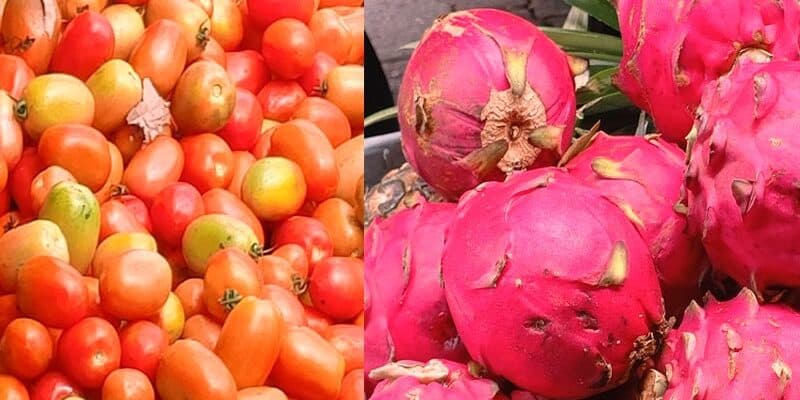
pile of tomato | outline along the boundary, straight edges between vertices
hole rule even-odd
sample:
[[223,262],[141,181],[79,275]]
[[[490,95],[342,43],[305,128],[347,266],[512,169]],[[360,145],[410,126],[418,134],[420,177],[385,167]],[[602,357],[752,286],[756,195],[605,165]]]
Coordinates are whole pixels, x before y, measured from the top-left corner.
[[0,399],[211,400],[363,400],[363,105],[364,0],[4,0],[0,28],[0,374]]

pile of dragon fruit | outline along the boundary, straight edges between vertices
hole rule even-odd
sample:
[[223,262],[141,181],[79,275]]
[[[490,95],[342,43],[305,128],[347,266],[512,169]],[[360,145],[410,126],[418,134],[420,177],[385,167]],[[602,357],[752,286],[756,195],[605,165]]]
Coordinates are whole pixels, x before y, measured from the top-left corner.
[[800,341],[793,339],[800,322],[796,288],[800,287],[800,131],[800,35],[800,3],[795,0],[722,0],[670,1],[616,0],[624,53],[613,83],[653,120],[657,134],[639,135],[576,130],[575,75],[586,71],[586,63],[568,54],[530,22],[501,10],[479,9],[455,12],[437,20],[416,47],[403,78],[398,104],[403,150],[409,164],[387,176],[366,195],[366,391],[370,399],[633,400],[800,399],[800,385],[792,377],[800,372]]

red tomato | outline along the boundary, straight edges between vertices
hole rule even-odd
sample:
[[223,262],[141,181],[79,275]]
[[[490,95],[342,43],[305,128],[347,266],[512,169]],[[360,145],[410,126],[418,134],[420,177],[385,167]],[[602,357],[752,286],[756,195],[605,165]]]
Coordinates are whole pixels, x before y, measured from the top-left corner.
[[300,292],[300,289],[304,283],[300,277],[292,268],[290,263],[284,259],[273,255],[266,255],[259,258],[258,265],[261,272],[263,283],[276,285],[290,291]]
[[223,188],[228,186],[232,177],[233,169],[233,156],[230,148],[224,140],[215,134],[205,133],[181,138],[181,144],[186,160],[181,177],[181,181],[193,184],[202,194],[213,188]]
[[126,194],[114,198],[124,204],[132,213],[136,219],[149,233],[153,228],[147,206],[141,199],[133,195]]
[[346,61],[352,46],[352,37],[347,26],[341,16],[332,9],[321,9],[313,14],[308,26],[314,38],[317,50],[322,51],[330,55],[340,64]]
[[102,188],[110,175],[111,169],[111,153],[106,138],[100,131],[88,126],[77,124],[59,124],[46,129],[41,135],[38,145],[38,151],[44,163],[49,166],[58,165],[69,171],[78,182],[88,187],[94,192]]
[[3,374],[0,377],[0,398],[7,400],[29,400],[29,396],[24,384],[14,377]]
[[41,376],[37,381],[30,386],[30,400],[63,400],[75,396],[82,396],[79,386],[68,377],[61,372],[55,371],[50,371]]
[[364,369],[355,369],[346,374],[342,382],[342,387],[339,396],[336,400],[365,400],[364,381]]
[[19,311],[17,307],[16,294],[7,294],[0,296],[0,333],[8,326],[8,324],[12,321],[20,316]]
[[153,322],[147,321],[137,321],[124,327],[120,332],[119,337],[121,349],[120,368],[133,368],[142,372],[151,380],[154,380],[160,357],[169,345],[169,339],[165,331]]
[[312,66],[303,73],[297,80],[308,96],[320,96],[322,85],[329,71],[339,65],[333,57],[324,52],[318,51],[314,56]]
[[89,299],[88,290],[79,272],[68,264],[56,258],[47,256],[39,256],[29,260],[19,269],[17,288],[17,303],[22,314],[38,320],[49,327],[58,328],[68,328],[86,316],[89,308]]
[[309,293],[316,308],[338,321],[345,321],[356,317],[363,309],[364,285],[363,281],[364,271],[363,260],[352,257],[329,257],[316,264],[309,279]]
[[155,399],[155,394],[154,389],[148,377],[138,370],[132,369],[123,369],[112,371],[105,380],[102,387],[102,399],[127,400],[151,400]]
[[306,120],[296,119],[276,127],[272,133],[270,155],[288,158],[298,164],[305,178],[307,187],[307,199],[317,202],[321,202],[335,195],[338,186],[339,174],[334,149],[323,132],[312,123]]
[[141,38],[134,47],[128,60],[131,65],[142,79],[148,78],[152,80],[153,85],[162,96],[168,95],[173,89],[185,67],[188,51],[187,41],[182,40],[184,33],[181,25],[172,20],[162,19],[149,25]]
[[312,329],[321,335],[326,330],[328,326],[332,325],[333,323],[329,317],[313,308],[304,305],[304,308],[308,327]]
[[306,97],[307,97],[302,87],[295,81],[276,80],[267,83],[258,94],[257,98],[261,106],[264,118],[276,121],[283,122],[288,121],[294,112]]
[[213,351],[218,341],[221,330],[221,325],[217,322],[203,314],[197,314],[187,319],[181,338],[194,340],[200,343],[207,348]]
[[308,97],[296,108],[292,117],[294,119],[304,119],[311,122],[323,131],[334,148],[351,138],[351,128],[346,115],[332,103],[325,99],[318,97]]
[[46,371],[53,356],[53,342],[46,327],[36,320],[25,318],[19,318],[11,322],[4,331],[0,340],[0,361],[7,371],[19,379],[27,380],[35,378]]
[[99,280],[92,276],[82,276],[83,280],[86,285],[87,289],[88,297],[88,306],[87,317],[90,316],[104,317],[103,313],[100,307],[99,288]]
[[[16,101],[7,94],[0,92],[0,153],[6,164],[8,171],[12,170],[20,160],[23,150],[23,139],[22,128],[16,118],[14,112]],[[0,63],[0,73],[2,73],[2,63]]]
[[163,400],[198,399],[235,400],[237,389],[235,381],[223,362],[211,351],[198,342],[191,340],[179,340],[169,347],[163,356],[157,372],[156,385],[159,396]]
[[251,50],[243,50],[245,51],[231,52],[226,53],[227,64],[226,69],[232,81],[236,86],[247,90],[254,94],[258,93],[269,80],[269,71],[264,60],[262,55],[258,52]]
[[248,296],[258,296],[261,292],[261,281],[255,261],[248,255],[236,248],[228,248],[219,251],[209,258],[204,279],[204,289],[203,296],[205,306],[209,314],[219,321],[224,321],[230,311],[244,298]]
[[171,137],[163,136],[158,136],[150,143],[146,145],[132,158],[123,175],[123,183],[132,193],[148,204],[164,188],[170,184],[178,181],[184,166],[184,154],[180,143]]
[[101,219],[99,240],[101,241],[107,237],[115,233],[126,232],[148,232],[146,228],[140,224],[133,213],[122,203],[116,200],[109,200],[101,205],[100,210]]
[[66,25],[60,40],[53,53],[50,65],[50,72],[60,72],[70,74],[84,81],[98,68],[113,56],[114,48],[114,33],[111,25],[106,17],[97,11],[88,10],[79,14]]
[[119,337],[113,326],[104,319],[96,317],[89,317],[67,329],[62,333],[57,346],[57,358],[62,370],[81,386],[92,389],[101,387],[105,379],[111,372],[119,367],[121,354]]
[[170,247],[180,246],[183,233],[190,222],[205,213],[202,196],[195,187],[187,183],[177,182],[165,187],[153,200],[150,209],[151,220],[153,224],[153,234],[160,241]]
[[304,279],[308,276],[309,266],[309,260],[303,247],[297,244],[289,243],[276,248],[271,255],[283,258],[291,264],[292,268],[300,277]]
[[329,326],[323,331],[322,336],[341,353],[345,360],[345,372],[347,373],[354,370],[363,368],[364,364],[364,331],[362,327],[350,324],[338,324]]
[[335,399],[341,389],[341,382],[344,377],[345,361],[338,351],[313,330],[305,327],[289,327],[286,338],[283,342],[280,354],[270,376],[270,381],[280,388],[290,397],[301,399]]
[[31,186],[32,182],[37,175],[47,167],[39,156],[36,147],[29,147],[24,150],[18,163],[11,172],[8,185],[10,189],[11,196],[23,215],[30,215],[34,214],[32,207]]
[[270,25],[264,32],[262,44],[262,54],[269,70],[282,79],[287,79],[291,80],[299,78],[302,74],[312,66],[316,49],[313,34],[303,22],[290,18],[283,18]]
[[4,90],[13,98],[20,98],[23,90],[27,85],[29,81],[33,79],[34,73],[21,57],[8,54],[0,54],[0,89]]
[[247,0],[246,3],[248,17],[256,26],[263,29],[269,26],[281,18],[294,18],[304,23],[308,23],[315,9],[314,0],[298,0],[287,2],[284,0]]
[[260,135],[263,118],[263,114],[260,103],[254,94],[243,88],[237,86],[236,93],[236,97],[234,109],[226,125],[216,133],[225,140],[232,150],[249,150],[255,143]]
[[214,39],[210,38],[206,44],[198,59],[194,60],[195,61],[204,60],[213,62],[224,68],[227,66],[227,59],[225,51],[219,43]]
[[314,265],[326,258],[332,256],[333,250],[333,246],[332,241],[323,224],[313,218],[300,216],[296,216],[290,218],[279,225],[273,236],[273,245],[276,247],[290,243],[294,243],[303,247],[309,259],[309,264],[313,272]]
[[202,295],[204,286],[203,280],[200,278],[191,278],[182,282],[175,288],[174,292],[178,298],[184,311],[184,317],[188,319],[195,315],[205,313],[205,308]]
[[261,297],[271,301],[277,306],[280,311],[287,326],[306,326],[307,321],[304,309],[302,304],[293,293],[280,286],[269,284],[262,286],[262,292]]
[[128,321],[143,319],[157,314],[166,301],[171,289],[172,271],[168,262],[157,252],[147,250],[135,249],[110,258],[100,278],[99,287],[102,310],[110,315]]
[[256,235],[260,244],[264,244],[264,233],[260,222],[253,212],[247,205],[234,195],[226,190],[222,189],[212,189],[203,195],[203,202],[205,206],[206,213],[211,214],[224,214],[239,220],[248,225]]
[[[238,198],[241,198],[241,191],[245,175],[249,169],[256,161],[256,159],[254,155],[247,151],[234,151],[233,154],[234,158],[233,171],[233,176],[227,190]],[[256,235],[260,234],[257,230]]]

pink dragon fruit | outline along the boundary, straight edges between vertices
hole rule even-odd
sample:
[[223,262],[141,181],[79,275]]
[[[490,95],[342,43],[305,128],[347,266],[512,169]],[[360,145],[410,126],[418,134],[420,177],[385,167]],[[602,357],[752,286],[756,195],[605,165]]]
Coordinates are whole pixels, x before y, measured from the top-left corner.
[[665,340],[664,349],[655,366],[644,378],[642,400],[745,399],[774,400],[800,399],[800,387],[792,382],[792,372],[800,370],[800,344],[793,335],[800,327],[800,314],[785,305],[759,305],[754,293],[744,288],[737,297],[727,302],[718,302],[711,297],[704,309],[693,302],[687,309],[680,327],[670,332]]
[[424,203],[412,209],[404,210],[384,220],[378,219],[370,227],[365,236],[365,278],[368,296],[366,300],[365,325],[365,367],[366,371],[396,360],[408,360],[425,361],[432,358],[444,358],[460,362],[468,362],[468,356],[459,338],[449,312],[440,279],[440,261],[444,240],[444,229],[451,223],[456,205],[449,203]]
[[467,366],[447,360],[432,359],[426,363],[411,361],[403,361],[388,364],[370,371],[370,378],[381,381],[370,398],[372,400],[395,400],[402,399],[433,400],[504,400],[508,398],[501,393],[497,384],[491,380],[478,378],[472,375]]
[[702,248],[698,238],[688,234],[685,215],[675,211],[675,206],[680,199],[685,165],[685,153],[675,145],[666,142],[656,135],[644,137],[626,136],[610,136],[601,132],[595,135],[584,137],[569,150],[562,162],[571,175],[595,187],[616,204],[636,226],[649,246],[660,279],[668,316],[681,314],[690,301],[702,294],[699,287],[703,257]]
[[708,88],[698,111],[698,120],[689,138],[690,156],[685,183],[687,193],[689,226],[700,235],[712,266],[760,294],[767,288],[800,286],[800,202],[798,196],[800,185],[800,137],[794,130],[800,123],[800,112],[794,99],[800,100],[800,62],[777,62],[765,63],[743,62]]
[[667,328],[657,275],[646,244],[633,225],[612,201],[599,192],[556,167],[513,174],[505,183],[488,182],[465,194],[460,201],[455,218],[446,232],[442,266],[446,297],[457,329],[470,356],[489,371],[506,379],[521,389],[549,399],[580,399],[617,387],[626,381],[632,368],[653,354],[663,331]]
[[766,50],[765,55],[776,60],[800,60],[800,7],[797,1],[757,0],[720,0],[668,1],[616,0],[624,51],[616,81],[617,86],[638,106],[651,114],[659,131],[669,140],[681,142],[690,131],[695,110],[700,102],[704,86],[728,72],[739,55],[749,49]]
[[486,180],[503,180],[508,172],[539,166],[555,165],[561,154],[568,146],[573,132],[576,100],[570,63],[564,52],[530,22],[505,11],[490,9],[475,9],[452,13],[436,21],[423,37],[408,63],[399,92],[398,111],[404,152],[408,161],[433,188],[449,199],[456,199],[465,191]]

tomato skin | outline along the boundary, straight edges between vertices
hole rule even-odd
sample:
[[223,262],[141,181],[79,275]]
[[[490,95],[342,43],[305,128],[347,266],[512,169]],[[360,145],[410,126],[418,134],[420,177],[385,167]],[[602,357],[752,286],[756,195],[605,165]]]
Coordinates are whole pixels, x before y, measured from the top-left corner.
[[333,57],[326,53],[319,50],[314,56],[312,65],[296,80],[301,86],[308,96],[321,96],[322,85],[327,75],[331,70],[339,65]]
[[120,368],[132,368],[143,372],[149,379],[154,381],[160,358],[169,346],[169,340],[167,334],[158,326],[152,322],[148,321],[137,321],[122,328],[119,335],[121,349]]
[[145,318],[156,314],[166,301],[171,289],[172,272],[168,263],[158,252],[137,249],[119,255],[110,260],[101,276],[99,286],[102,311],[123,320],[136,320]]
[[[61,39],[55,47],[50,64],[50,71],[70,74],[84,81],[98,68],[112,57],[114,52],[114,33],[112,27],[107,18],[97,11],[90,10],[80,13],[67,24],[63,32]],[[75,57],[78,53],[81,57]]]
[[322,51],[330,55],[340,64],[345,63],[352,47],[352,37],[349,31],[349,28],[338,13],[331,9],[320,9],[313,14],[308,26],[314,38],[317,50]]
[[166,187],[153,199],[150,209],[150,216],[153,226],[153,234],[159,241],[170,247],[179,246],[184,232],[189,223],[205,213],[202,196],[195,187],[187,183],[177,182]]
[[135,8],[127,4],[113,4],[103,9],[102,13],[110,23],[114,36],[114,45],[113,58],[127,60],[140,37],[143,35],[145,28],[142,16],[137,12]]
[[16,115],[21,121],[22,127],[29,137],[37,141],[46,129],[60,125],[68,124],[91,125],[93,121],[95,109],[95,101],[91,91],[84,82],[70,75],[59,73],[38,75],[24,88],[22,96],[15,109]]
[[275,80],[266,83],[263,88],[259,91],[257,97],[262,109],[264,118],[282,122],[288,121],[292,116],[295,111],[303,101],[307,97],[303,89],[296,81],[279,80]]
[[215,352],[225,364],[233,377],[239,389],[263,384],[277,359],[286,330],[283,318],[278,308],[270,300],[262,300],[255,297],[246,297],[230,312],[223,325],[216,347]]
[[339,6],[331,8],[341,16],[343,21],[347,26],[352,38],[352,45],[345,63],[363,65],[364,61],[365,12],[363,7],[345,6]]
[[238,87],[249,91],[254,94],[257,94],[269,80],[270,74],[262,55],[258,52],[251,50],[242,50],[244,51],[230,52],[226,53],[227,64],[226,69],[233,83]]
[[364,286],[363,282],[364,266],[362,260],[354,257],[329,257],[316,264],[309,279],[309,293],[314,304],[317,309],[338,321],[345,321],[355,318],[363,309]]
[[365,400],[364,383],[364,369],[355,369],[346,374],[342,382],[342,387],[339,396],[336,400]]
[[229,51],[237,49],[242,40],[244,27],[243,26],[242,15],[235,1],[231,0],[213,0],[213,12],[209,14],[211,17],[211,36],[218,41],[224,50]]
[[169,293],[167,300],[156,315],[152,316],[149,320],[157,324],[162,330],[166,332],[170,343],[172,343],[180,338],[185,324],[185,315],[179,298],[173,293]]
[[302,304],[293,293],[280,286],[269,284],[265,284],[262,288],[261,298],[269,300],[275,304],[280,311],[287,326],[306,326],[307,321],[303,306]]
[[16,98],[20,97],[24,88],[34,77],[34,73],[31,69],[25,62],[25,60],[17,56],[6,54],[0,54],[0,88],[8,93],[11,97]]
[[30,147],[24,150],[19,161],[15,167],[11,172],[8,185],[12,197],[15,203],[23,215],[33,215],[34,213],[32,206],[31,190],[31,184],[37,174],[44,170],[46,166],[39,156],[36,148]]
[[201,60],[193,63],[184,71],[175,87],[171,100],[170,110],[179,131],[184,135],[191,135],[201,133],[215,132],[226,124],[234,108],[235,96],[235,87],[223,67],[213,62]]
[[365,144],[363,136],[357,136],[338,146],[335,150],[335,156],[340,176],[336,197],[343,199],[355,207],[363,207],[364,201],[363,193],[359,196],[358,189],[363,191],[364,151]]
[[38,146],[39,154],[46,165],[58,165],[69,171],[78,182],[88,187],[94,192],[102,188],[111,173],[111,156],[109,147],[105,138],[102,133],[89,126],[74,124],[63,124],[53,126],[45,130],[41,135]]
[[200,54],[199,59],[192,61],[194,62],[202,60],[209,61],[215,63],[225,69],[227,65],[227,57],[225,51],[219,43],[214,39],[210,38],[207,43],[204,49]]
[[119,368],[121,354],[119,337],[113,326],[104,319],[96,317],[89,317],[79,322],[62,333],[57,345],[57,358],[62,370],[78,384],[84,387],[92,389],[101,387],[106,377],[114,370]]
[[145,9],[144,18],[145,25],[149,26],[160,20],[169,20],[177,22],[181,28],[185,43],[187,44],[187,61],[192,61],[198,58],[205,46],[210,36],[211,26],[209,16],[203,8],[195,2],[182,0],[161,0],[157,1],[148,1]]
[[178,181],[184,167],[184,154],[180,143],[171,137],[163,136],[158,136],[153,141],[142,148],[131,160],[123,175],[123,183],[131,193],[137,196],[146,203],[151,203],[153,198],[168,185]]
[[62,400],[71,396],[81,396],[81,392],[78,386],[68,377],[62,373],[57,371],[50,371],[41,376],[34,384],[30,386],[30,400]]
[[[247,151],[234,151],[233,154],[234,159],[233,166],[233,173],[232,178],[227,190],[228,191],[241,200],[241,191],[245,175],[249,169],[256,161],[256,159],[254,155]],[[258,230],[255,234],[259,234]]]
[[[0,155],[4,160],[9,171],[13,170],[16,165],[20,161],[23,150],[23,143],[24,137],[21,125],[16,119],[14,110],[16,103],[7,93],[0,92]],[[2,74],[2,62],[0,58],[0,74]],[[0,57],[4,55],[0,54]]]
[[182,337],[183,338],[197,341],[210,350],[214,350],[218,341],[221,330],[221,325],[217,322],[203,314],[197,314],[187,319]]
[[233,156],[230,148],[224,140],[215,134],[206,133],[192,136],[184,137],[181,141],[182,148],[186,158],[181,180],[195,186],[202,194],[213,188],[223,188],[229,186],[233,171]]
[[114,198],[126,206],[131,212],[139,223],[150,233],[153,229],[147,205],[142,200],[135,196],[130,194],[120,195]]
[[301,168],[294,161],[281,157],[266,157],[255,162],[244,176],[242,187],[242,200],[260,219],[268,221],[278,221],[293,215],[300,209],[306,196],[307,188]]
[[107,135],[126,125],[127,114],[142,100],[143,88],[141,80],[131,65],[122,60],[114,59],[100,65],[89,77],[86,83],[93,95],[95,102],[103,107],[96,107],[92,126]]
[[290,218],[279,225],[273,236],[273,245],[277,247],[290,243],[298,244],[303,247],[308,257],[312,273],[315,265],[322,260],[332,256],[333,252],[333,246],[332,241],[323,224],[313,218],[300,216],[296,216]]
[[307,322],[308,327],[316,332],[321,335],[325,330],[329,326],[333,324],[333,322],[329,317],[315,309],[305,305],[304,306]]
[[256,387],[251,387],[240,390],[237,394],[237,400],[288,400],[285,394],[279,389],[265,386],[254,386]]
[[65,169],[56,165],[48,167],[44,170],[35,176],[31,184],[31,196],[33,212],[37,214],[51,188],[61,181],[68,181],[77,182],[73,175]]
[[254,213],[240,199],[226,190],[217,188],[207,191],[202,197],[203,202],[207,213],[212,214],[224,214],[239,220],[248,225],[256,235],[260,244],[264,244],[264,236],[263,229],[260,222]]
[[102,204],[100,208],[101,219],[99,241],[101,241],[110,236],[117,233],[135,233],[133,232],[148,233],[147,229],[139,223],[134,214],[122,203],[116,200],[111,200]]
[[112,371],[105,380],[102,387],[102,399],[127,400],[154,400],[155,396],[154,389],[148,377],[140,371],[133,369],[123,369]]
[[237,86],[235,105],[232,113],[226,125],[221,128],[217,134],[225,140],[232,150],[249,150],[255,143],[260,135],[261,127],[263,119],[263,114],[260,103],[254,94],[243,88]]
[[25,387],[25,385],[16,378],[10,375],[0,374],[0,398],[7,400],[29,400],[29,395]]
[[354,370],[363,368],[364,364],[364,332],[362,327],[351,324],[338,324],[329,326],[323,331],[322,336],[342,354],[345,360],[345,374]]
[[262,283],[267,284],[273,284],[290,291],[295,290],[295,280],[300,278],[292,268],[290,263],[284,259],[273,255],[266,255],[258,258],[258,266],[262,276]]
[[338,184],[339,176],[334,150],[324,133],[311,122],[299,119],[290,121],[275,128],[271,138],[271,155],[287,158],[297,163],[303,172],[307,187],[307,198],[313,201],[321,202],[335,195]]
[[[61,12],[56,0],[48,0],[41,2],[32,3],[25,0],[9,0],[5,4],[0,32],[4,38],[4,53],[19,56],[24,59],[36,75],[45,73],[47,69],[55,47],[61,32]],[[30,46],[23,45],[26,38],[34,39]]]
[[348,202],[342,199],[334,197],[320,203],[314,212],[313,217],[324,224],[333,242],[335,256],[348,256],[357,257],[363,255],[364,247],[364,238],[363,225],[357,221],[354,209]]
[[17,307],[16,294],[7,294],[0,296],[0,332],[4,331],[10,322],[16,319],[21,315]]
[[249,19],[258,27],[262,29],[267,27],[276,21],[283,18],[294,18],[304,23],[308,23],[315,9],[314,0],[303,0],[293,1],[289,3],[281,0],[247,0],[246,5]]
[[[89,307],[88,303],[89,299],[88,290],[79,272],[67,263],[56,258],[47,256],[39,256],[31,259],[21,267],[18,274],[17,291],[17,303],[22,314],[37,320],[49,327],[58,328],[67,328],[84,318],[87,314]],[[58,303],[50,301],[54,298],[59,299]]]
[[286,260],[291,264],[292,268],[300,277],[304,279],[308,276],[309,268],[309,260],[303,247],[294,243],[290,243],[277,247],[272,253],[273,256],[281,257]]
[[179,24],[171,20],[162,19],[148,25],[141,38],[131,51],[129,62],[142,79],[149,78],[161,96],[165,96],[170,93],[178,81],[186,63],[188,50],[187,43],[182,39],[183,31]]
[[320,97],[307,97],[295,110],[292,117],[294,119],[303,119],[311,122],[323,131],[334,148],[350,139],[351,133],[351,128],[347,116],[332,103]]
[[[236,307],[236,302],[248,296],[258,296],[261,292],[261,280],[258,274],[257,266],[250,256],[238,249],[232,248],[227,248],[217,252],[208,259],[207,267],[204,279],[204,286],[203,297],[205,306],[208,313],[219,321],[224,321],[230,311]],[[226,302],[229,298],[231,302]]]
[[264,32],[262,42],[262,54],[269,70],[274,74],[283,79],[292,80],[299,78],[302,74],[312,66],[316,48],[313,34],[303,22],[290,18],[285,18],[272,23]]
[[[158,394],[162,400],[203,399],[228,400],[235,400],[237,390],[235,381],[223,362],[211,351],[198,342],[191,340],[179,340],[169,347],[163,356],[157,372],[156,381],[156,386]],[[193,368],[187,368],[190,364]]]
[[193,316],[204,313],[205,309],[203,298],[204,283],[202,278],[191,278],[182,282],[175,288],[174,292],[178,297],[183,308],[185,317],[187,320]]
[[111,166],[109,176],[101,189],[93,193],[99,203],[102,204],[111,198],[112,192],[116,191],[121,183],[122,177],[124,170],[124,162],[121,153],[114,143],[108,142],[108,146],[111,159]]
[[364,71],[363,66],[355,65],[342,65],[332,69],[327,76],[323,84],[323,96],[330,101],[345,113],[353,129],[359,129],[364,127]]
[[345,362],[341,354],[316,332],[306,327],[289,327],[281,348],[280,354],[270,376],[270,381],[283,390],[288,396],[298,399],[335,399],[341,389],[341,382],[344,376]]
[[20,379],[27,380],[33,379],[45,372],[49,365],[53,356],[53,342],[46,327],[36,320],[25,318],[20,318],[12,321],[5,329],[0,340],[0,360],[6,371]]

